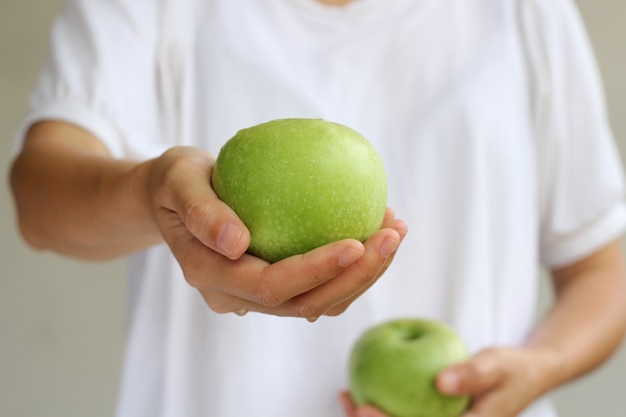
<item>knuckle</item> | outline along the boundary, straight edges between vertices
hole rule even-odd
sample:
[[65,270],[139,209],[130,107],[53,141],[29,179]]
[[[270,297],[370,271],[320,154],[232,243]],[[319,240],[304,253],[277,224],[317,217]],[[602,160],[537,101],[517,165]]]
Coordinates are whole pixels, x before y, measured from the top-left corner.
[[308,304],[299,304],[296,308],[296,316],[309,319],[316,319],[322,315],[326,310],[320,306],[316,305]]
[[479,383],[484,379],[485,375],[485,371],[482,365],[477,361],[469,361],[466,365],[465,369],[467,376],[468,374],[469,379]]
[[371,274],[363,273],[359,278],[358,283],[360,286],[360,288],[367,288],[372,285],[374,281],[376,281],[379,277],[379,275],[375,273],[369,273]]
[[355,272],[353,279],[356,286],[360,288],[368,287],[374,283],[382,273],[383,264],[373,262],[371,263],[364,264],[364,267]]
[[313,278],[312,282],[315,283],[319,283],[324,281],[326,277],[326,274],[322,267],[316,264],[308,264],[307,267],[307,271],[309,275]]
[[372,287],[379,277],[378,275],[370,273],[364,271],[356,275],[351,278],[352,280],[351,288],[352,294],[361,294],[368,290],[371,286]]
[[175,185],[180,175],[179,172],[183,165],[181,160],[178,156],[178,149],[174,147],[167,150],[163,153],[156,163],[155,175],[151,178],[154,185],[158,185],[155,189],[166,189],[171,186]]
[[306,276],[311,285],[317,286],[324,282],[332,275],[336,273],[335,269],[336,267],[334,263],[322,263],[318,262],[312,252],[311,252],[300,255],[300,261],[303,268],[303,276]]
[[195,232],[210,230],[211,225],[209,221],[212,217],[211,208],[204,202],[194,198],[189,198],[183,203],[184,219],[185,225],[190,231]]
[[349,302],[343,302],[333,307],[324,313],[325,315],[335,317],[333,316],[338,316],[342,314],[347,310],[351,303]]
[[278,307],[286,301],[286,297],[279,292],[276,287],[270,284],[272,283],[266,279],[261,279],[259,287],[255,298],[258,300],[259,304],[263,305],[267,307]]
[[204,277],[200,274],[196,273],[184,272],[184,277],[186,282],[192,287],[197,289],[201,288],[206,284],[205,281]]
[[223,314],[230,313],[234,311],[233,308],[232,308],[220,303],[212,302],[207,301],[207,304],[210,309],[214,312],[219,314]]
[[207,306],[214,312],[220,314],[232,313],[232,312],[236,311],[236,308],[233,308],[233,305],[223,298],[213,293],[209,293],[203,292],[202,295],[204,299]]

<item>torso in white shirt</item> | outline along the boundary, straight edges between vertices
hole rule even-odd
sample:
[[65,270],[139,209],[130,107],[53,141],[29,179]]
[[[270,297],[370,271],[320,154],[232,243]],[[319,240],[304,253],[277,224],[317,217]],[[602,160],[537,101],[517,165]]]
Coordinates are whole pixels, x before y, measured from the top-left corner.
[[[580,27],[567,2],[469,0],[361,0],[343,8],[328,8],[311,0],[169,1],[167,12],[153,12],[162,36],[156,44],[154,67],[158,88],[151,92],[154,105],[130,102],[119,125],[130,126],[108,142],[106,128],[100,136],[120,156],[148,158],[175,144],[199,146],[215,153],[238,129],[282,117],[320,117],[352,126],[370,140],[382,156],[389,178],[389,204],[411,229],[389,271],[342,316],[309,321],[249,314],[244,317],[211,313],[198,293],[184,282],[180,269],[164,245],[131,258],[131,313],[127,359],[122,383],[118,417],[231,417],[248,416],[297,417],[343,416],[336,394],[346,387],[346,363],[351,343],[367,326],[395,316],[422,316],[443,320],[456,328],[474,351],[496,344],[521,345],[534,323],[538,263],[556,265],[576,259],[618,234],[624,223],[619,170],[601,108],[591,100],[584,124],[600,143],[577,138],[571,146],[558,134],[567,131],[571,111],[558,99],[568,85],[580,85],[594,98],[600,97],[593,65],[584,43],[566,41],[570,32],[579,35]],[[589,189],[562,183],[570,175],[589,178],[576,170],[579,156],[590,150],[597,156],[586,163],[590,170],[600,165]],[[540,401],[524,417],[554,417],[550,405]],[[559,63],[568,68],[572,62],[583,67],[557,80],[550,78]],[[127,5],[131,19],[151,23]],[[64,101],[40,92],[39,102]],[[579,149],[553,159],[561,149]],[[545,121],[536,109],[555,117]],[[101,125],[84,121],[95,132]],[[95,3],[92,12],[109,7]],[[559,56],[562,44],[572,48]]]

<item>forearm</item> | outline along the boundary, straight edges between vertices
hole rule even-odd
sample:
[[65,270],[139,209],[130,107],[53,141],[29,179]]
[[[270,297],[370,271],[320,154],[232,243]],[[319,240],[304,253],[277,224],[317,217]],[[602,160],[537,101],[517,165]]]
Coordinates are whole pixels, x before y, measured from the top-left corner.
[[620,344],[626,330],[626,274],[620,241],[615,241],[588,257],[568,267],[553,271],[553,278],[555,289],[555,302],[523,347],[493,347],[480,351],[468,361],[448,368],[437,376],[437,386],[441,392],[451,395],[470,395],[474,398],[468,415],[478,415],[488,417],[516,416],[539,396],[593,369],[605,361]]
[[15,199],[21,232],[26,240],[35,248],[51,250],[70,256],[87,259],[107,259],[131,253],[161,241],[160,233],[150,214],[148,188],[150,161],[143,163],[116,160],[110,157],[103,146],[87,133],[79,129],[66,126],[59,128],[45,123],[32,128],[23,150],[14,162],[11,173],[11,183]]
[[620,242],[614,242],[589,258],[571,267],[554,272],[555,294],[555,303],[549,311],[527,343],[528,347],[544,352],[546,377],[542,378],[546,391],[585,374],[603,363],[619,346],[626,328],[626,276]]

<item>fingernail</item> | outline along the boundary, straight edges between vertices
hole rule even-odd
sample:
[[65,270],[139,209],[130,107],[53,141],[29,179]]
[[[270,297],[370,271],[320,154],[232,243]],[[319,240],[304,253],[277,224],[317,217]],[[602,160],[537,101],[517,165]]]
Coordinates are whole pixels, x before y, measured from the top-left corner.
[[218,236],[217,241],[217,245],[220,251],[225,255],[231,259],[235,252],[237,245],[243,234],[243,230],[235,224],[231,223],[226,223],[222,228]]
[[389,257],[398,247],[399,243],[400,242],[396,239],[387,237],[383,242],[381,246],[381,255],[385,258]]
[[459,388],[460,382],[459,375],[455,372],[445,372],[439,376],[439,382],[438,386],[443,393],[452,394],[457,393]]
[[353,263],[361,257],[362,253],[359,249],[352,247],[348,247],[341,255],[338,261],[339,266],[343,267],[347,267]]

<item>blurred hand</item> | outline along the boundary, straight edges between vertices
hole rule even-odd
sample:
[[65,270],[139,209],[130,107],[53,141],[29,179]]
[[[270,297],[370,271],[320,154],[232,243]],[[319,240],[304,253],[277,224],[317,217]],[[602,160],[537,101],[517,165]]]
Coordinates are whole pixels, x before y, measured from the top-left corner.
[[346,310],[351,303],[376,282],[390,264],[399,245],[407,232],[407,224],[397,219],[391,209],[387,210],[381,229],[364,243],[348,239],[326,245],[302,255],[297,255],[272,264],[245,253],[250,241],[249,231],[233,211],[216,196],[209,183],[215,159],[209,154],[196,148],[176,147],[166,152],[151,165],[150,192],[153,216],[164,238],[180,265],[188,283],[199,290],[209,307],[219,313],[234,312],[240,314],[252,311],[283,316],[304,317],[312,321],[323,315],[337,315]]
[[374,407],[369,405],[364,405],[360,407],[356,407],[352,400],[349,392],[345,391],[340,394],[340,401],[344,410],[346,417],[387,417],[386,415]]
[[[550,354],[542,350],[515,348],[491,348],[483,351],[467,361],[443,370],[438,376],[436,381],[438,389],[444,394],[453,395],[470,395],[473,399],[471,407],[462,417],[515,417],[544,391],[543,372],[551,362]],[[371,406],[355,407],[348,392],[341,392],[340,398],[347,417],[385,417],[385,414]]]
[[451,367],[441,372],[437,378],[437,386],[442,393],[452,395],[469,395],[473,397],[471,408],[462,417],[514,417],[524,410],[528,405],[545,391],[544,370],[548,368],[552,360],[550,353],[541,349],[519,348],[490,348],[480,352],[468,361]]

